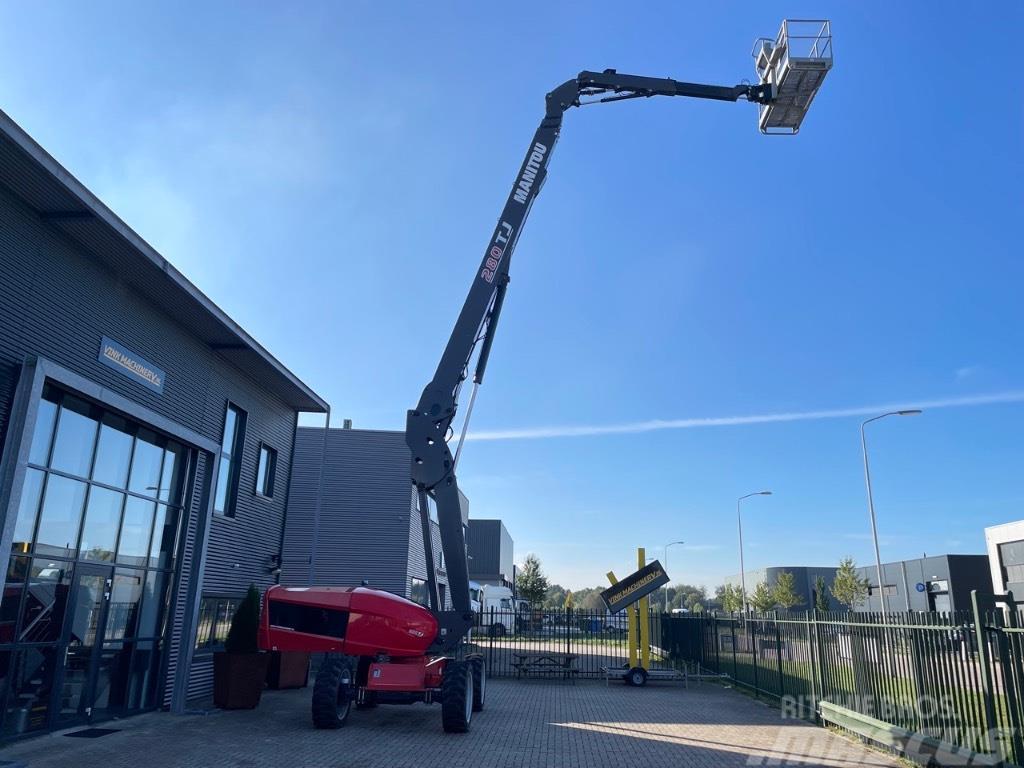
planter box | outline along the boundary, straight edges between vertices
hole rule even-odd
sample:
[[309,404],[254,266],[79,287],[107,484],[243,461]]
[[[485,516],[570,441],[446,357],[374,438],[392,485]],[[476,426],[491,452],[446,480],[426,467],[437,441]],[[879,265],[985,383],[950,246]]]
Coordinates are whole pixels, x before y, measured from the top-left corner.
[[304,688],[308,685],[308,680],[311,654],[307,652],[289,651],[275,651],[271,652],[267,678],[268,688],[275,689]]
[[217,651],[214,655],[214,702],[217,707],[227,709],[252,709],[258,706],[266,678],[269,659],[269,655],[264,653],[240,654],[232,654]]

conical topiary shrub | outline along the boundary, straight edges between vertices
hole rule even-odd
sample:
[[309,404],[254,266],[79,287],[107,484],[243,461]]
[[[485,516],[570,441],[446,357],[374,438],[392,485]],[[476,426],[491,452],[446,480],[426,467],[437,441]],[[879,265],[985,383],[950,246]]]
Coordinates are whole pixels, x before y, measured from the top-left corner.
[[232,620],[229,631],[224,644],[225,651],[230,654],[246,654],[257,653],[259,649],[257,640],[260,612],[260,594],[255,585],[251,584],[245,597],[237,608]]
[[251,584],[245,597],[236,610],[225,643],[225,650],[214,654],[214,702],[216,706],[227,709],[253,709],[259,704],[267,673],[268,655],[258,650],[258,630],[260,614],[260,592]]

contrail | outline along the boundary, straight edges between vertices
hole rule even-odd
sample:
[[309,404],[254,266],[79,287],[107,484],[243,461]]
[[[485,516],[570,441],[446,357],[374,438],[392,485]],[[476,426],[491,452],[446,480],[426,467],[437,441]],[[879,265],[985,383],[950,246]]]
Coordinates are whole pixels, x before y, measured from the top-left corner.
[[640,433],[663,430],[820,420],[874,415],[888,411],[915,408],[926,410],[1024,402],[1024,391],[1017,390],[990,394],[831,409],[737,416],[650,420],[617,424],[546,426],[470,432],[466,440],[484,441],[526,439],[539,439]]

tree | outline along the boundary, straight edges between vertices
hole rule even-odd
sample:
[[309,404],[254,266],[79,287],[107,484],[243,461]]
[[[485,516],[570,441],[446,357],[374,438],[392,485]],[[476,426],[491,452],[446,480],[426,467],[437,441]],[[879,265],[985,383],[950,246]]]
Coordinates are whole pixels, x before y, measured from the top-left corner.
[[670,588],[670,608],[685,608],[693,612],[695,605],[706,603],[708,598],[707,588],[703,586],[697,586],[686,584],[678,584]]
[[855,563],[852,557],[847,557],[841,560],[832,584],[831,591],[833,596],[850,610],[854,610],[869,594],[869,583],[867,579],[861,579],[858,575]]
[[565,588],[558,584],[551,584],[548,588],[543,603],[543,607],[547,609],[560,609],[564,606],[566,598],[569,593]]
[[716,600],[721,604],[722,610],[732,613],[742,610],[743,606],[743,592],[740,587],[730,584],[726,584],[717,588],[716,593]]
[[[605,613],[607,609],[604,602],[601,597],[601,589],[597,588],[581,590],[574,595],[574,600],[581,611],[587,613]],[[579,593],[587,593],[581,598],[579,598]]]
[[830,610],[831,604],[824,577],[819,575],[815,578],[814,597],[815,610],[824,612]]
[[759,612],[766,612],[771,610],[775,607],[777,602],[773,590],[769,588],[766,582],[759,582],[750,598],[751,605]]
[[784,610],[790,610],[803,604],[805,599],[797,592],[795,584],[795,577],[791,572],[783,571],[778,576],[775,584],[771,591],[775,602],[779,606]]
[[543,573],[539,559],[536,555],[530,554],[525,557],[524,563],[517,576],[517,588],[519,597],[526,600],[532,605],[538,605],[542,604],[546,596],[549,586],[547,578]]

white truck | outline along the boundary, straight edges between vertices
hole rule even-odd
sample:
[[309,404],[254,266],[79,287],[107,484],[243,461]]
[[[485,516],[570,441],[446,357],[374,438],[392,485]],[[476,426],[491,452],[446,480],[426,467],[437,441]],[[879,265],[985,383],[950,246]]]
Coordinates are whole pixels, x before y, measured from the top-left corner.
[[529,607],[527,601],[515,598],[511,589],[503,586],[483,585],[470,581],[471,608],[480,616],[477,626],[491,637],[502,637],[508,634],[513,634],[522,618],[528,617]]

